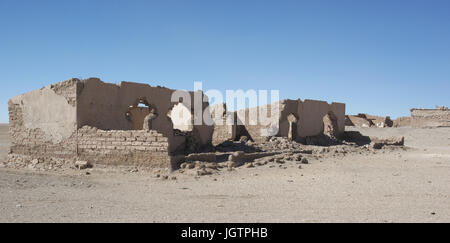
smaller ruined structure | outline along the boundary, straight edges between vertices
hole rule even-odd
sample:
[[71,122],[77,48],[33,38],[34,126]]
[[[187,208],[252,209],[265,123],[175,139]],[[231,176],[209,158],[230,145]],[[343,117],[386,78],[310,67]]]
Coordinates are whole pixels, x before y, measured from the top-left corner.
[[436,106],[436,109],[426,109],[412,108],[410,111],[412,116],[399,117],[392,121],[389,116],[385,117],[374,116],[366,114],[346,115],[345,120],[345,126],[368,127],[435,127],[450,127],[450,111],[448,107],[444,106]]
[[[219,105],[211,106],[210,111],[215,121],[225,122],[231,120],[235,123],[222,123],[214,125],[213,141],[216,145],[228,140],[238,140],[244,137],[254,142],[259,143],[266,142],[271,136],[281,137],[285,137],[298,142],[306,142],[307,138],[328,134],[336,138],[341,136],[345,130],[345,104],[332,102],[331,105],[324,101],[310,100],[291,100],[287,99],[260,107],[254,107],[233,112],[227,111],[225,105]],[[275,109],[277,114],[270,117],[270,121],[265,124],[254,121],[257,119],[272,113]],[[253,117],[252,114],[258,114]]]
[[345,119],[345,124],[346,126],[367,127],[392,127],[394,123],[390,118],[389,116],[383,117],[379,116],[376,116],[360,113],[356,115],[347,115]]
[[393,127],[407,127],[411,126],[411,117],[407,116],[403,116],[405,117],[399,117],[393,121]]
[[414,127],[450,127],[450,108],[442,106],[435,109],[421,109],[415,108],[411,109],[411,126]]

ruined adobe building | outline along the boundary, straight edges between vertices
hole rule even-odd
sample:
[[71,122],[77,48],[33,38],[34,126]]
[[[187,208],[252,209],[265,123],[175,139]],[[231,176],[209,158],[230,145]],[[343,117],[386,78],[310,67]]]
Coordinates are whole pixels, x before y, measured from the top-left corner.
[[411,109],[411,126],[414,127],[450,127],[450,110],[446,107],[438,107],[435,109],[419,109],[415,108]]
[[400,117],[392,121],[389,116],[385,117],[374,116],[366,114],[348,115],[345,118],[345,126],[368,127],[414,127],[418,128],[423,127],[450,127],[450,108],[443,106],[436,106],[436,109],[424,109],[412,108],[410,111],[412,116]]
[[[213,150],[212,143],[216,145],[228,140],[236,140],[245,135],[255,142],[263,142],[267,138],[263,131],[272,131],[271,136],[284,136],[294,140],[329,133],[336,137],[344,132],[345,118],[345,104],[308,100],[286,100],[265,106],[269,110],[276,105],[280,108],[274,121],[280,125],[278,130],[269,126],[255,125],[245,118],[253,108],[235,112],[227,112],[223,106],[209,107],[206,96],[200,91],[193,92],[173,103],[172,95],[176,90],[123,81],[120,85],[105,83],[95,77],[86,80],[72,79],[15,97],[9,101],[10,133],[12,142],[10,153],[15,155],[26,156],[33,158],[59,158],[74,162],[81,160],[96,164],[145,166],[177,169],[180,163],[180,158],[191,153]],[[194,108],[185,104],[186,99],[191,99],[189,104],[200,103],[201,110],[207,113],[211,112],[213,121],[226,120],[229,115],[235,118],[233,123],[224,123],[220,125],[200,125],[180,123],[179,119],[192,121],[195,117]],[[181,118],[171,114],[182,111],[189,113],[187,117]],[[200,96],[200,102],[194,98]]]
[[381,128],[386,127],[391,127],[394,125],[394,121],[391,120],[389,116],[384,117],[378,116],[369,115],[369,114],[360,113],[356,115],[347,115],[345,118],[345,124],[346,126],[367,127],[377,127]]
[[[10,133],[12,140],[11,153],[36,157],[53,157],[69,159],[85,160],[96,163],[135,165],[145,165],[159,167],[167,167],[171,162],[171,155],[190,149],[199,149],[210,144],[213,130],[211,126],[193,126],[192,131],[186,132],[176,131],[171,119],[168,115],[179,104],[171,102],[171,96],[174,90],[142,84],[123,82],[119,85],[105,83],[95,78],[84,80],[72,79],[12,98],[9,102],[10,126]],[[151,130],[143,130],[144,119],[150,112],[154,112],[156,116],[151,122]],[[202,103],[203,108],[207,107],[208,103]]]
[[412,108],[410,111],[412,116],[400,117],[393,121],[393,127],[409,127],[422,128],[445,127],[450,127],[450,111],[448,107],[442,106],[436,106],[436,109],[424,109]]
[[[288,137],[292,140],[302,141],[304,138],[316,136],[323,134],[324,130],[324,116],[331,114],[336,123],[334,128],[336,132],[335,136],[338,137],[342,135],[345,129],[345,104],[341,103],[335,103],[329,104],[323,101],[309,100],[304,101],[300,100],[284,100],[268,105],[240,110],[235,112],[228,112],[225,105],[219,105],[211,106],[211,113],[216,121],[220,121],[222,125],[215,125],[213,141],[216,145],[226,140],[238,140],[240,137],[245,136],[252,141],[260,143],[266,141],[268,136]],[[256,120],[262,115],[267,117],[270,121],[268,124],[261,124]],[[272,110],[274,106],[278,106],[278,112],[272,116]],[[234,121],[233,126],[229,122],[230,120]],[[275,123],[279,127],[272,127]],[[257,115],[251,116],[252,112]],[[221,113],[222,117],[217,115]]]

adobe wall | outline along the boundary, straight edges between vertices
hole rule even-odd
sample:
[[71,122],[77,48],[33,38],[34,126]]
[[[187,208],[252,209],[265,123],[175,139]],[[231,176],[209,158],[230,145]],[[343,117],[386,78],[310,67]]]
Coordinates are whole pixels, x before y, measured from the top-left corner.
[[348,115],[347,117],[346,115],[346,126],[366,127],[370,127],[374,125],[371,121],[365,118],[357,116],[352,115]]
[[334,114],[336,115],[338,127],[339,131],[337,132],[341,135],[343,135],[345,131],[345,119],[346,107],[345,103],[336,102],[332,102],[330,107]]
[[[280,122],[281,113],[283,112],[283,102],[276,102],[274,103],[261,106],[244,109],[240,110],[236,112],[236,121],[238,125],[241,125],[240,133],[248,133],[248,134],[252,140],[258,143],[265,142],[268,137],[263,134],[264,131],[273,131],[274,135],[273,136],[279,135],[281,130],[282,125]],[[264,116],[269,121],[265,124],[259,122],[260,116]],[[278,105],[278,114],[271,116],[272,110],[276,108]],[[269,129],[273,126],[278,123],[278,130],[274,129]],[[262,111],[262,114],[259,112]],[[255,114],[257,115],[250,115]]]
[[77,80],[73,79],[56,84],[48,86],[41,89],[17,96],[11,99],[8,104],[10,121],[11,153],[39,157],[47,157],[70,158],[74,157],[76,150],[76,141],[74,138],[77,127],[76,120],[76,98],[78,89]]
[[[324,129],[323,122],[323,118],[328,112],[332,111],[335,115],[337,119],[338,129],[338,135],[342,134],[345,130],[345,104],[341,103],[335,103],[329,104],[325,101],[307,100],[303,101],[299,100],[285,100],[264,106],[269,115],[271,110],[275,105],[279,107],[279,118],[278,116],[279,129],[276,135],[277,136],[287,137],[289,132],[289,123],[287,117],[292,113],[297,119],[296,134],[298,138],[303,138],[311,136],[316,136],[322,134]],[[245,125],[245,127],[253,140],[257,142],[262,142],[266,140],[266,136],[261,135],[261,129],[266,129],[269,127],[260,124],[252,125],[249,118],[250,113],[257,111],[260,107],[255,107],[238,111],[238,117]],[[276,117],[271,118],[276,120]]]
[[[173,124],[171,120],[167,115],[172,108],[177,104],[170,101],[174,90],[162,87],[153,87],[149,85],[127,82],[122,82],[120,85],[105,83],[95,77],[82,81],[83,88],[78,97],[77,115],[78,127],[88,126],[95,127],[104,130],[132,130],[132,125],[126,116],[129,106],[135,103],[139,98],[145,98],[151,107],[155,107],[158,115],[156,119],[152,121],[152,129],[157,131],[169,139],[170,149],[171,152],[175,151],[185,143],[185,137],[179,136],[175,136],[173,130]],[[213,126],[199,125],[201,126],[194,126],[194,130],[199,136],[201,144],[206,146],[211,143],[211,139],[213,131]],[[190,92],[192,108],[194,104],[194,92]],[[207,107],[207,103],[203,103],[203,107]]]
[[[173,105],[170,101],[173,90],[126,82],[119,86],[102,82],[94,78],[83,81],[72,79],[37,90],[12,98],[9,102],[11,153],[45,160],[52,158],[66,159],[68,163],[77,160],[85,160],[95,163],[148,166],[155,167],[167,167],[171,159],[170,155],[176,148],[185,146],[191,148],[197,148],[198,144],[205,145],[211,142],[212,126],[194,126],[194,130],[186,134],[175,133],[171,121],[166,115]],[[137,130],[131,130],[131,125],[126,116],[129,107],[143,96],[156,108],[160,115],[154,121],[151,131]],[[99,127],[90,129],[85,127]]]
[[215,146],[229,140],[236,140],[238,135],[237,130],[236,121],[231,119],[236,116],[234,112],[227,112],[225,104],[217,104],[209,106],[209,111],[211,115],[212,119],[214,123],[214,127],[212,139],[212,144]]
[[393,127],[400,127],[411,126],[411,117],[399,117],[393,121]]
[[367,119],[371,121],[374,125],[374,126],[382,128],[383,127],[391,127],[393,126],[393,122],[390,118],[389,116],[383,117],[366,114],[364,114]]
[[168,147],[168,139],[161,134],[153,130],[147,131],[142,130],[136,131],[120,131],[114,130],[106,131],[86,126],[78,130],[77,136],[78,144],[78,159],[100,164],[115,165],[129,165],[151,167],[160,167],[158,168],[170,167],[170,159]]
[[450,110],[448,109],[411,109],[411,126],[416,127],[450,127]]
[[298,119],[297,124],[297,137],[301,136],[300,130],[301,128],[301,116],[298,114],[301,114],[302,110],[301,104],[301,100],[283,100],[278,103],[280,108],[279,130],[278,136],[286,137],[288,136],[289,128],[289,123],[287,118],[289,114],[293,114]]
[[345,104],[341,103],[335,103],[329,104],[325,101],[309,100],[308,99],[303,102],[299,101],[299,123],[298,136],[301,137],[316,136],[322,134],[324,128],[323,125],[323,118],[328,112],[332,111],[336,116],[339,130],[337,134],[342,134],[345,129]]

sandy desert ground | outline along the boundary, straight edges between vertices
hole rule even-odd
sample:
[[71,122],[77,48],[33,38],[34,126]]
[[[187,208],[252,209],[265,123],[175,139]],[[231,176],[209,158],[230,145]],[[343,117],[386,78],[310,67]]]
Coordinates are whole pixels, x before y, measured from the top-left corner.
[[[403,135],[408,150],[382,150],[372,155],[353,153],[343,156],[311,161],[300,169],[293,163],[284,168],[265,166],[250,168],[239,168],[235,171],[197,178],[177,173],[177,180],[162,180],[147,172],[132,173],[121,169],[109,171],[91,169],[88,176],[85,171],[71,170],[62,172],[38,172],[27,170],[0,169],[0,222],[450,222],[450,128],[423,129],[407,128],[365,128],[360,130],[364,135],[388,136]],[[4,158],[8,150],[7,126],[3,124],[0,128],[0,158]]]

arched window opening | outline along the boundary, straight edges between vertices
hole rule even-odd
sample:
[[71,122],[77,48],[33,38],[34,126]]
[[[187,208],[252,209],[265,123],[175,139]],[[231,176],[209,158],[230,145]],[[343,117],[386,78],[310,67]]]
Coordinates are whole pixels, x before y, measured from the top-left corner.
[[138,98],[135,103],[129,106],[128,110],[125,115],[127,119],[127,120],[131,122],[131,129],[134,130],[142,130],[144,127],[144,121],[149,114],[155,114],[156,112],[155,108],[150,105],[146,98]]

